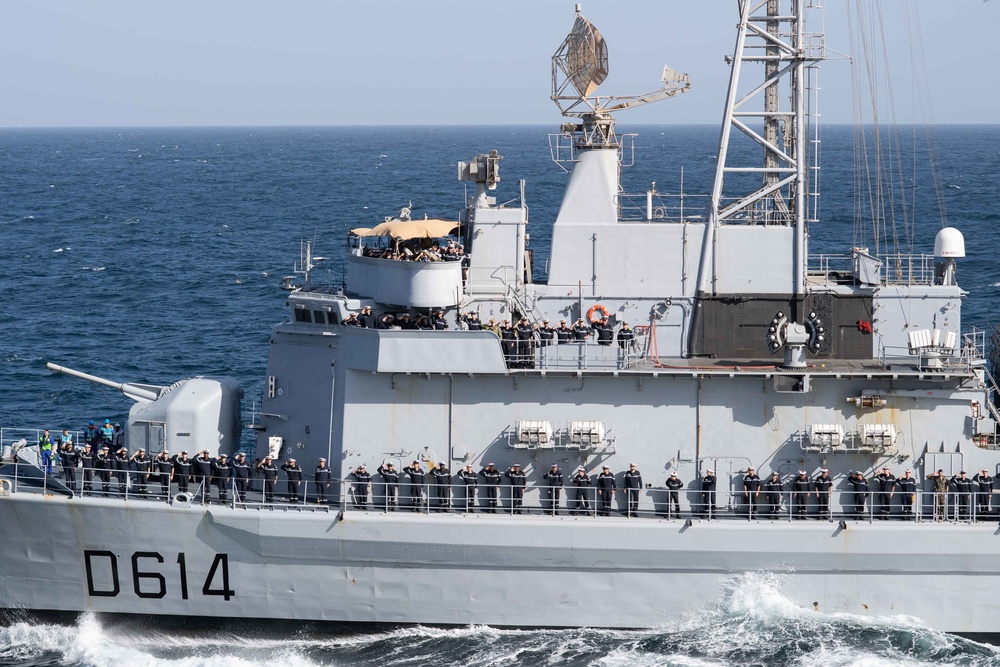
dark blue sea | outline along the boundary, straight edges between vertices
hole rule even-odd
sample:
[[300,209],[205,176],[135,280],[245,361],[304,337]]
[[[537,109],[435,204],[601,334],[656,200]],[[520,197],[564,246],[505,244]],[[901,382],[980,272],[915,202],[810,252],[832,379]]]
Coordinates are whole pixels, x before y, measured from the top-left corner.
[[[286,316],[280,278],[290,273],[304,239],[324,258],[312,279],[338,286],[343,279],[343,256],[348,229],[375,224],[411,202],[414,216],[455,217],[464,205],[465,189],[456,179],[455,162],[495,148],[503,155],[498,202],[518,199],[518,179],[526,179],[536,271],[543,268],[566,174],[550,160],[546,127],[406,127],[0,130],[0,427],[81,428],[89,418],[125,420],[130,402],[115,391],[46,371],[47,360],[115,380],[165,384],[200,373],[236,376],[250,401],[261,394],[270,328]],[[997,649],[927,629],[908,617],[870,619],[800,610],[781,595],[781,579],[749,577],[737,580],[713,614],[683,618],[658,631],[504,631],[480,627],[452,630],[417,628],[346,635],[310,632],[265,640],[236,633],[188,633],[108,627],[89,615],[66,627],[18,621],[0,629],[0,665],[208,665],[797,665],[1000,665]],[[810,227],[812,253],[848,253],[852,246],[875,247],[875,228],[880,251],[929,253],[943,218],[966,234],[967,257],[958,263],[959,281],[970,293],[963,310],[965,328],[988,326],[1000,288],[1000,267],[993,257],[1000,246],[995,179],[1000,170],[1000,126],[901,128],[880,138],[890,144],[880,168],[893,201],[875,207],[862,189],[876,174],[858,175],[857,136],[850,127],[826,128],[822,137],[820,221]],[[618,129],[637,132],[635,165],[622,173],[626,192],[643,193],[654,180],[659,192],[680,191],[693,195],[708,193],[718,145],[717,126],[644,126]],[[757,149],[743,145],[738,151],[759,163]],[[873,227],[872,208],[885,218]],[[876,139],[870,130],[864,135],[869,149]]]

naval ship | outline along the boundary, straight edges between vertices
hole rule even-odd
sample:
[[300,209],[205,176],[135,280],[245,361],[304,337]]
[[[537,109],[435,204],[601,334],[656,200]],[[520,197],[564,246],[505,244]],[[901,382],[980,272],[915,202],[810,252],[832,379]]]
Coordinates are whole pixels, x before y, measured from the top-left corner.
[[[346,280],[337,288],[318,287],[309,280],[287,294],[288,319],[272,328],[264,394],[251,419],[243,420],[243,392],[232,378],[194,377],[163,387],[108,380],[53,365],[49,367],[115,387],[135,401],[123,430],[129,452],[235,454],[245,431],[256,438],[249,459],[298,460],[306,481],[287,491],[258,475],[243,489],[230,479],[225,500],[203,480],[161,489],[140,470],[124,473],[109,497],[81,471],[74,481],[40,463],[31,433],[6,454],[0,476],[0,608],[38,611],[359,623],[573,627],[658,627],[709,609],[746,573],[772,573],[788,598],[816,612],[915,617],[935,628],[964,634],[996,631],[999,546],[991,486],[973,499],[960,483],[939,494],[927,476],[995,473],[1000,463],[986,333],[963,328],[955,263],[964,256],[963,236],[951,226],[939,230],[932,256],[893,254],[853,246],[840,256],[810,254],[808,225],[820,222],[816,71],[825,54],[824,36],[807,30],[808,0],[741,0],[713,186],[703,210],[654,188],[632,196],[621,187],[621,169],[634,155],[633,136],[615,132],[615,113],[687,92],[689,76],[665,66],[659,89],[635,96],[597,96],[608,71],[608,45],[577,7],[573,28],[554,56],[552,97],[567,119],[549,142],[553,158],[569,172],[543,280],[537,280],[524,182],[519,200],[496,203],[502,154],[491,149],[458,164],[458,178],[470,191],[456,220],[416,220],[407,212],[349,234]],[[858,471],[867,479],[886,468],[894,478],[916,477],[915,490],[896,485],[886,513],[876,489],[850,486]],[[823,474],[833,479],[828,497],[795,495],[792,478]],[[617,487],[610,498],[598,495],[598,477],[606,466]],[[752,471],[766,481],[775,473],[784,488],[758,494]],[[401,475],[396,489],[376,472],[390,467]],[[323,459],[331,480],[314,481],[313,472]],[[715,492],[702,495],[704,479],[715,477]],[[738,137],[754,151],[729,150]]]

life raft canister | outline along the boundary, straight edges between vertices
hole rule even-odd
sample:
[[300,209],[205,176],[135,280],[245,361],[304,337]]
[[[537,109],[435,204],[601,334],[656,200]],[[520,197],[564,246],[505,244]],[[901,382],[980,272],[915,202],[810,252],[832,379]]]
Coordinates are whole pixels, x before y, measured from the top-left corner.
[[[594,304],[587,312],[587,318],[590,323],[594,323],[604,318],[608,318],[610,314],[607,308],[601,304]],[[601,316],[595,319],[594,316],[595,312],[600,312]]]

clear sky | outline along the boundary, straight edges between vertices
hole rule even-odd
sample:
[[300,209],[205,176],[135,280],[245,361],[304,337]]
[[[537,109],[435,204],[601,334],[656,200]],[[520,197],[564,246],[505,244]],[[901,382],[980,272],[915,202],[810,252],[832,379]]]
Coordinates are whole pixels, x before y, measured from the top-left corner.
[[[558,124],[558,111],[550,100],[550,58],[573,23],[574,2],[559,0],[39,0],[1,0],[0,11],[0,127],[81,126],[445,124]],[[622,123],[718,123],[729,70],[723,56],[732,52],[736,14],[735,0],[584,0],[583,11],[609,42],[611,75],[599,91],[603,94],[630,94],[655,90],[663,63],[692,76],[692,90],[684,96],[621,114]],[[999,0],[863,0],[862,12],[883,7],[897,119],[951,123],[1000,123],[996,44],[1000,35]],[[825,64],[820,105],[826,122],[853,122],[849,63],[843,60]],[[851,50],[846,15],[858,13],[854,0],[826,0],[827,45],[845,54]],[[907,32],[917,31],[906,17],[919,17],[926,73],[912,80]],[[929,89],[930,111],[911,91]]]

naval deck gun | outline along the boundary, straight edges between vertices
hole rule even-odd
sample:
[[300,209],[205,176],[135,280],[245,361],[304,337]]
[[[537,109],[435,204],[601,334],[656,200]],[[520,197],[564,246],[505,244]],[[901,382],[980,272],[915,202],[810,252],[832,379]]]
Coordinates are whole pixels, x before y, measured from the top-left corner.
[[48,362],[46,366],[49,370],[117,389],[136,403],[130,408],[125,431],[126,443],[130,450],[144,449],[152,455],[165,451],[185,450],[192,454],[207,449],[211,455],[239,449],[242,426],[240,419],[242,392],[237,381],[230,377],[197,377],[180,380],[168,386],[125,382],[118,382]]

